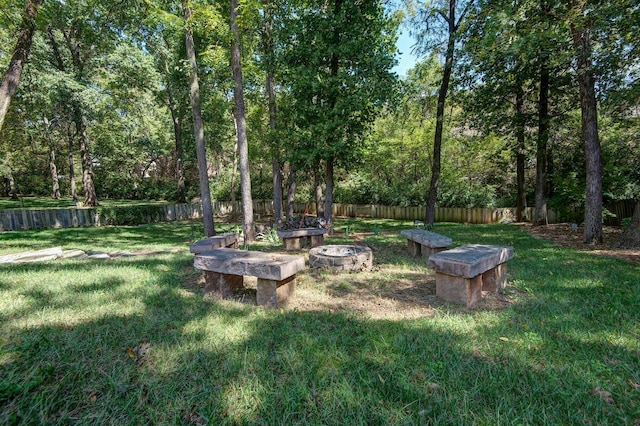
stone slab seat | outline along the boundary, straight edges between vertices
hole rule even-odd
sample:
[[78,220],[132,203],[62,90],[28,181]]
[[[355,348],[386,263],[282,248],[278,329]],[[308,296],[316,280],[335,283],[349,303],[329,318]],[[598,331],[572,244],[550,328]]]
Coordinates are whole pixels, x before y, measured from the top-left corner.
[[431,256],[431,255],[445,250],[452,245],[452,239],[448,237],[429,231],[421,229],[410,229],[406,230],[402,230],[401,235],[408,239],[408,251],[411,256],[415,257],[420,255],[424,258]]
[[283,239],[283,245],[286,250],[298,250],[302,247],[300,243],[302,239],[309,239],[311,248],[320,246],[324,244],[324,235],[327,231],[322,228],[299,228],[301,229],[287,230],[278,230],[277,232],[279,237]]
[[214,236],[213,236],[196,242],[190,246],[190,252],[196,254],[197,254],[219,248],[237,248],[238,246],[239,234],[235,233],[226,233]]
[[482,291],[495,292],[505,287],[507,274],[507,261],[513,257],[514,249],[509,246],[471,244],[440,252],[429,257],[428,266],[436,271],[436,295],[444,300],[455,303],[462,303],[469,307],[473,306],[482,298]]
[[215,297],[228,297],[237,289],[243,288],[243,276],[250,276],[257,277],[257,304],[261,306],[274,307],[285,303],[289,298],[294,296],[297,273],[305,269],[305,258],[300,256],[277,254],[226,248],[220,248],[197,254],[194,259],[194,267],[205,272],[205,293],[209,293]]

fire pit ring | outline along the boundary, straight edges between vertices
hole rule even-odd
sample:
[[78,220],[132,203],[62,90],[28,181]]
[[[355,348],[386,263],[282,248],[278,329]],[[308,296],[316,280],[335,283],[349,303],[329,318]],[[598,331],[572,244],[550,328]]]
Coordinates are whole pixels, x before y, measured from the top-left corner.
[[368,247],[351,245],[324,245],[310,249],[309,254],[309,264],[311,268],[324,268],[341,271],[359,271],[372,269],[373,261],[372,250]]

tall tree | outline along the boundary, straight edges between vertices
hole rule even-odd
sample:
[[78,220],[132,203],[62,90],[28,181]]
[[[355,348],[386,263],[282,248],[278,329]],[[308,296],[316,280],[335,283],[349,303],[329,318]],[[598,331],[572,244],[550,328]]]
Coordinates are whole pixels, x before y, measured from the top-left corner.
[[595,86],[596,82],[592,60],[592,53],[591,30],[588,13],[586,9],[586,0],[569,0],[570,12],[570,29],[574,45],[577,68],[577,79],[579,87],[582,122],[582,134],[586,164],[586,194],[584,232],[583,239],[584,243],[598,243],[602,241],[603,232],[602,225],[602,161],[601,148],[598,130],[597,106]]
[[420,35],[419,39],[430,44],[435,42],[434,47],[438,47],[439,41],[436,34],[444,29],[443,33],[447,35],[444,51],[444,64],[442,78],[438,94],[436,118],[436,126],[434,136],[433,154],[430,184],[426,202],[425,225],[432,225],[435,221],[435,207],[437,199],[438,184],[440,179],[441,167],[442,135],[443,135],[445,106],[455,57],[456,43],[459,39],[461,27],[467,17],[473,2],[466,0],[448,0],[434,3],[428,8],[420,10],[414,19],[414,24],[419,26]]
[[540,0],[540,22],[544,27],[538,44],[539,48],[538,57],[539,79],[538,116],[538,130],[537,139],[536,162],[535,206],[533,222],[538,225],[542,225],[547,223],[547,186],[548,166],[547,162],[548,154],[549,130],[549,99],[550,81],[549,60],[551,47],[545,37],[549,30],[551,18],[551,7],[548,0]]
[[36,25],[36,20],[39,8],[42,4],[44,0],[27,0],[22,16],[22,20],[18,34],[16,44],[8,68],[5,72],[0,87],[0,130],[2,129],[5,117],[11,101],[17,90],[19,85],[23,68],[28,58]]
[[273,192],[274,222],[278,223],[282,221],[283,192],[283,178],[280,143],[277,134],[277,114],[276,91],[275,68],[275,46],[273,30],[274,24],[274,9],[273,0],[263,0],[264,19],[263,30],[261,35],[265,69],[266,73],[265,84],[265,88],[267,93],[269,122],[269,137],[272,153],[272,176]]
[[253,214],[253,204],[251,190],[251,180],[249,166],[249,160],[243,88],[243,79],[240,46],[240,35],[238,27],[238,0],[231,0],[230,9],[231,51],[231,64],[234,83],[234,100],[235,104],[234,113],[236,122],[237,140],[240,170],[243,226],[244,239],[245,243],[255,241],[255,230]]
[[200,190],[203,212],[204,228],[206,236],[212,236],[216,234],[214,223],[212,205],[209,184],[204,132],[204,125],[201,110],[200,92],[198,80],[198,70],[191,23],[192,10],[187,4],[187,0],[183,0],[182,4],[186,26],[185,42],[187,57],[190,67],[190,95],[193,118],[193,123],[198,163]]
[[293,1],[285,22],[280,25],[282,39],[287,41],[282,60],[284,65],[283,82],[292,99],[281,116],[287,116],[295,132],[291,138],[296,143],[288,150],[297,170],[311,170],[315,164],[325,164],[325,216],[328,231],[332,232],[333,220],[332,215],[333,203],[334,171],[336,167],[352,167],[362,156],[364,139],[377,113],[389,98],[396,80],[390,70],[394,64],[396,19],[386,14],[381,1],[358,2],[309,0]]

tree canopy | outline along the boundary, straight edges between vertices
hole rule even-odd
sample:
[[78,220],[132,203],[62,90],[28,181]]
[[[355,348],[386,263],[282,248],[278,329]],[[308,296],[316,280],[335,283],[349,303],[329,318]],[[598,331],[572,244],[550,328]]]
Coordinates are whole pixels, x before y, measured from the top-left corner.
[[[289,200],[324,202],[330,226],[332,201],[426,206],[432,192],[435,206],[518,206],[518,218],[544,222],[546,208],[582,211],[576,221],[589,223],[585,240],[598,241],[601,222],[609,213],[597,209],[614,200],[640,197],[638,129],[640,5],[630,0],[515,1],[495,0],[390,3],[381,1],[264,0],[251,2],[185,1],[192,13],[187,27],[182,2],[171,0],[122,1],[1,1],[0,66],[7,73],[23,36],[30,39],[29,55],[23,55],[21,75],[0,128],[0,170],[6,186],[4,194],[36,194],[76,198],[91,206],[103,198],[142,198],[184,201],[202,197],[188,78],[195,71],[198,77],[205,158],[200,160],[212,200],[237,200],[243,187],[253,199],[275,199],[280,206],[287,181]],[[397,56],[395,44],[401,24],[410,28],[422,57],[404,80],[392,72]],[[195,62],[189,63],[184,35],[191,28]],[[452,11],[454,39],[438,30]],[[240,122],[234,88],[243,93],[244,123]],[[243,72],[233,80],[232,55]],[[31,4],[39,7],[37,16],[25,14]],[[535,217],[526,217],[526,206],[535,206]],[[229,25],[234,9],[236,29]]]

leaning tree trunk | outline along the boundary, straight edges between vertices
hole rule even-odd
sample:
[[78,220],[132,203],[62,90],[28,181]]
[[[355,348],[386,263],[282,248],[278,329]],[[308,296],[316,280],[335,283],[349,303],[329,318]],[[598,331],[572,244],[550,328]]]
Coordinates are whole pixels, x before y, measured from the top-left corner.
[[634,249],[640,249],[640,197],[636,201],[636,202],[633,216],[629,225],[623,232],[620,236],[615,243],[615,246],[619,248]]
[[[576,52],[577,66],[577,79],[579,84],[582,122],[582,133],[586,166],[586,187],[585,216],[583,242],[588,244],[601,243],[603,238],[602,221],[602,166],[601,147],[598,134],[597,111],[597,106],[595,90],[595,76],[592,67],[590,33],[588,29],[578,26],[575,22],[571,22],[571,31]],[[575,6],[571,0],[570,5]]]
[[190,99],[192,112],[199,177],[200,192],[203,212],[204,231],[207,236],[212,236],[216,234],[213,216],[213,211],[210,193],[204,131],[204,125],[201,112],[201,105],[196,58],[192,29],[190,25],[191,9],[186,6],[186,0],[183,0],[182,4],[187,28],[185,39],[186,52],[190,66]]
[[242,206],[244,239],[245,243],[255,241],[255,230],[253,212],[253,204],[251,192],[251,183],[249,165],[247,136],[246,132],[245,109],[243,91],[243,80],[240,47],[240,36],[237,24],[238,0],[231,0],[230,18],[230,27],[232,35],[231,50],[231,62],[234,85],[234,98],[235,108],[234,112],[236,117],[239,162],[240,168]]
[[543,57],[540,72],[539,100],[538,121],[538,135],[536,157],[536,179],[534,225],[544,225],[548,223],[547,212],[547,196],[546,192],[547,186],[547,152],[549,136],[548,95],[549,97],[549,72],[546,63],[546,59]]
[[435,222],[435,207],[441,169],[441,152],[444,118],[445,103],[449,86],[449,83],[452,72],[454,56],[456,32],[457,31],[455,17],[456,0],[449,0],[449,14],[447,19],[448,29],[448,39],[444,70],[442,79],[438,94],[436,124],[434,139],[432,170],[429,192],[427,198],[425,217],[425,226],[432,226]]
[[2,129],[4,120],[11,101],[17,90],[20,80],[22,71],[30,51],[39,7],[43,2],[43,0],[28,0],[22,15],[22,22],[18,34],[17,41],[8,68],[4,74],[2,83],[0,85],[0,130]]

